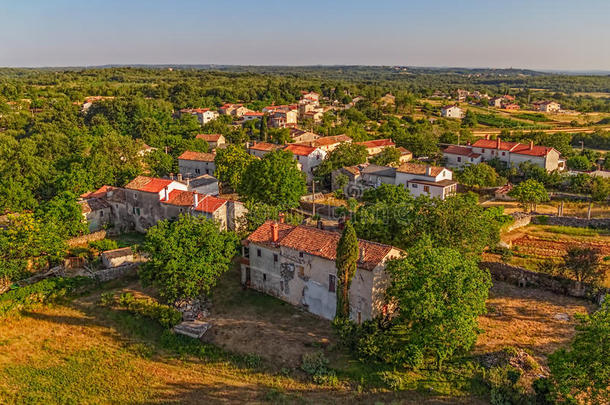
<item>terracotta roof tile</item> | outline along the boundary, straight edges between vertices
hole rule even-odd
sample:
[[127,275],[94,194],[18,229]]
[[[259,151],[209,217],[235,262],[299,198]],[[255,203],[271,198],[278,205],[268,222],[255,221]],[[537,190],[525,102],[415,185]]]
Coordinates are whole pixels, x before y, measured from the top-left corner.
[[385,146],[395,146],[395,143],[390,139],[376,139],[378,140],[373,140],[361,142],[356,143],[362,145],[363,145],[367,148],[373,148]]
[[154,178],[143,176],[138,176],[126,185],[125,188],[135,190],[154,193],[157,193],[161,191],[170,184],[172,183],[172,180],[163,179],[159,178]]
[[479,139],[471,146],[486,149],[496,149],[508,151],[518,154],[537,156],[546,156],[554,148],[537,145],[533,145],[530,149],[530,145],[514,142],[499,141],[497,140]]
[[207,213],[212,214],[225,204],[229,200],[207,195],[199,204],[195,210]]
[[[292,249],[334,261],[336,258],[336,250],[341,234],[334,232],[301,225],[295,226],[284,224],[278,224],[279,228],[279,237],[275,245]],[[359,260],[358,267],[369,270],[371,270],[381,263],[391,250],[392,246],[377,243],[363,240],[359,240],[359,246],[362,252],[364,252],[364,257]],[[267,221],[251,234],[246,240],[253,243],[259,244],[272,245],[271,225],[274,221]]]
[[220,134],[198,134],[197,136],[196,134],[196,139],[202,139],[208,142],[218,142],[218,141],[222,135]]
[[405,173],[420,175],[426,175],[426,168],[429,167],[430,169],[430,175],[435,177],[441,173],[444,167],[423,165],[414,163],[402,163],[397,169],[397,171]]
[[289,151],[296,155],[307,156],[314,152],[317,149],[314,147],[305,145],[297,144],[291,144],[287,146],[283,149]]
[[186,151],[178,157],[178,159],[185,160],[197,161],[208,162],[213,162],[215,158],[215,154],[213,153],[207,153],[192,151]]
[[264,142],[258,142],[248,148],[254,150],[267,151],[271,151],[280,147],[280,145]]
[[480,156],[480,154],[472,152],[471,148],[463,146],[454,145],[450,145],[445,150],[444,148],[443,153],[453,154],[456,155],[461,155],[476,158]]

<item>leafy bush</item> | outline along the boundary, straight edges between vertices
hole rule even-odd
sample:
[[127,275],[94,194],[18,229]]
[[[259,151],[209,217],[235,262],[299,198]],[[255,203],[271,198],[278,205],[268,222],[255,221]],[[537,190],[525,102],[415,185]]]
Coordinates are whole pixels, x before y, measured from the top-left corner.
[[329,361],[321,351],[303,354],[302,360],[301,369],[311,376],[314,382],[318,384],[336,385],[338,382],[335,372],[328,367]]
[[53,301],[69,295],[79,288],[92,283],[92,279],[85,277],[74,277],[72,278],[48,278],[37,283],[11,290],[0,296],[0,316],[3,316],[15,310],[25,309],[38,303],[44,303]]
[[101,240],[89,242],[89,247],[90,247],[97,250],[101,252],[104,251],[117,249],[119,247],[116,241],[111,239],[103,239]]
[[161,304],[149,298],[136,298],[130,293],[125,293],[120,295],[116,301],[117,305],[126,309],[130,312],[140,316],[149,318],[155,320],[164,327],[170,328],[176,325],[182,321],[182,315],[179,311],[172,307],[167,305]]

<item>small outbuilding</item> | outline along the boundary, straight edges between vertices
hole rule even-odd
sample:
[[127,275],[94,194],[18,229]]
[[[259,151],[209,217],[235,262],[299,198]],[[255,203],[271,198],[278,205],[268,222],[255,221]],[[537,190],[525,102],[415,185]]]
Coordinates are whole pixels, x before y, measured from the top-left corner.
[[115,249],[102,252],[101,257],[102,263],[105,268],[110,268],[119,266],[125,264],[134,262],[135,258],[134,253],[130,247],[126,247],[124,248]]

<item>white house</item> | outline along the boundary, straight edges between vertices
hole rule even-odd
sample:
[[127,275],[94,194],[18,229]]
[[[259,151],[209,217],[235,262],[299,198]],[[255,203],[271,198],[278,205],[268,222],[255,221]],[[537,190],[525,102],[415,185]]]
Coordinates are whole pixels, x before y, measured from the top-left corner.
[[253,120],[259,120],[263,118],[264,114],[264,113],[261,112],[251,111],[250,112],[246,112],[242,117],[243,122],[247,122]]
[[210,110],[209,108],[197,108],[193,109],[181,109],[179,114],[190,114],[196,116],[199,122],[203,125],[215,119],[219,116],[218,112]]
[[553,113],[560,112],[561,108],[560,104],[553,101],[544,101],[542,102],[537,102],[533,104],[534,108],[537,110],[542,112]]
[[466,164],[472,164],[474,165],[482,162],[481,154],[473,152],[471,147],[455,145],[451,145],[443,150],[443,155],[445,159],[445,165],[451,167],[460,167]]
[[215,153],[207,153],[191,151],[186,151],[178,157],[178,162],[179,170],[183,177],[186,178],[198,177],[203,174],[213,175],[215,171]]
[[[480,139],[471,145],[461,146],[451,145],[443,152],[446,158],[450,161],[449,165],[457,167],[470,163],[475,164],[484,161],[488,161],[496,158],[510,166],[517,166],[524,162],[528,162],[544,168],[548,171],[560,170],[564,169],[560,154],[555,148],[543,146],[534,145],[532,140],[529,144],[502,141],[499,137],[495,140],[491,140],[487,136],[486,139]],[[470,149],[471,155],[467,155],[468,158],[457,159],[460,155],[456,153],[457,150],[467,153],[466,149]],[[470,157],[473,157],[473,162],[470,161]]]
[[283,149],[293,153],[295,159],[301,166],[301,170],[306,174],[308,182],[311,182],[313,178],[313,170],[323,161],[327,154],[325,151],[318,147],[313,147],[305,145],[295,144],[289,144]]
[[261,158],[270,152],[282,147],[281,145],[265,142],[258,142],[248,147],[248,153],[256,157]]
[[[241,267],[241,281],[245,286],[277,297],[293,305],[302,307],[312,313],[329,320],[334,319],[336,313],[337,275],[335,262],[337,245],[341,234],[301,225],[295,226],[271,221],[267,221],[244,240]],[[373,318],[388,311],[384,295],[389,279],[385,269],[387,261],[402,255],[400,250],[391,246],[363,240],[359,240],[360,257],[358,261],[356,272],[349,290],[350,318],[357,323]]]
[[326,152],[329,152],[335,149],[343,143],[351,143],[352,139],[346,135],[342,134],[341,135],[322,137],[309,141],[299,143],[301,144],[322,149]]
[[455,105],[448,105],[450,106],[445,106],[441,108],[441,115],[442,117],[453,118],[462,118],[463,114],[462,109]]
[[457,182],[452,180],[452,171],[443,167],[424,165],[412,163],[404,163],[396,169],[396,185],[403,185],[414,196],[426,195],[432,197],[437,197],[443,199],[456,193],[457,189]]

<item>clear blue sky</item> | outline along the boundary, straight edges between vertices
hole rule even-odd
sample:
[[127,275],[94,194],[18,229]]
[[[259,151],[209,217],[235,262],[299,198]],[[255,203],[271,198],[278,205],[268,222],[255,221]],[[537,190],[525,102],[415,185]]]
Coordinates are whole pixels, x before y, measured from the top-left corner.
[[547,69],[595,69],[610,70],[610,0],[367,0],[290,1],[194,0],[0,0],[0,66],[72,66],[110,64],[214,64],[293,65],[338,64],[490,67],[517,67]]

